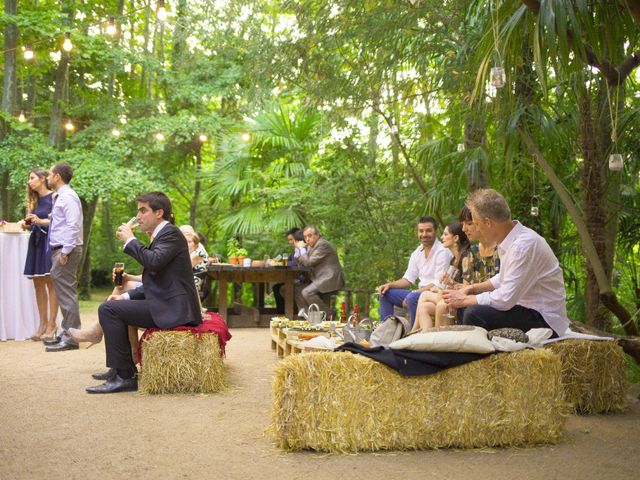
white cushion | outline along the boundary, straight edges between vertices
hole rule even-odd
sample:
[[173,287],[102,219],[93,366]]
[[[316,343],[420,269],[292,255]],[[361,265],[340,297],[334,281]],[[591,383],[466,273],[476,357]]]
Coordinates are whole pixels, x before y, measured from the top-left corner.
[[487,332],[484,328],[473,326],[449,326],[447,327],[437,327],[428,331],[410,335],[394,342],[390,344],[389,348],[394,349],[402,349],[418,351],[443,352],[491,353],[496,350],[487,336]]

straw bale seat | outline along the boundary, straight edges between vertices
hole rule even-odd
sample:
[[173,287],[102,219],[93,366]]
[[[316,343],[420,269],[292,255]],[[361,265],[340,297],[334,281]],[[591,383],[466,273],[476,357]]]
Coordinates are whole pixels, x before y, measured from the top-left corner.
[[141,337],[138,353],[138,359],[141,365],[139,388],[142,393],[214,393],[225,387],[223,360],[226,344],[232,337],[222,317],[216,313],[208,312],[204,315],[202,324],[195,326],[180,326],[170,330],[154,329],[147,329]]
[[274,381],[274,398],[270,430],[279,447],[288,450],[308,449],[327,452],[345,452],[427,449],[448,447],[469,448],[526,445],[558,442],[570,408],[563,398],[560,358],[548,349],[507,354],[498,354],[432,375],[417,377],[404,377],[387,367],[366,357],[345,352],[313,353],[288,357],[278,364]]
[[626,406],[627,393],[629,386],[626,377],[624,361],[624,352],[618,344],[612,341],[574,340],[565,340],[548,344],[546,348],[556,353],[560,358],[562,365],[562,379],[564,387],[566,400],[572,404],[575,411],[586,414],[622,411]]
[[156,332],[142,342],[142,356],[144,360],[141,366],[139,386],[141,392],[149,394],[184,393],[212,393],[221,390],[224,385],[224,374],[223,363],[217,334],[211,333],[197,335],[187,331],[176,331],[166,330]]

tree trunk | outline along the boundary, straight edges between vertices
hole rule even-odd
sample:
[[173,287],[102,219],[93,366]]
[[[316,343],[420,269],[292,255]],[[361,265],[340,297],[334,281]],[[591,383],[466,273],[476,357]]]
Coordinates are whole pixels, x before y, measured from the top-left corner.
[[91,231],[98,201],[98,197],[94,197],[89,203],[81,198],[81,202],[83,211],[83,254],[80,262],[79,281],[79,294],[82,299],[90,299],[91,272],[90,257],[90,245]]
[[[3,88],[1,106],[2,110],[10,115],[15,114],[16,88],[16,53],[18,32],[18,28],[15,22],[7,22],[4,31],[4,49]],[[13,209],[12,195],[9,189],[10,185],[10,178],[9,171],[3,171],[2,174],[0,199],[1,207],[0,219],[9,219],[12,213]],[[5,0],[4,11],[6,15],[16,15],[17,11],[17,0]],[[0,141],[2,141],[9,135],[10,127],[4,120],[0,120]]]
[[379,116],[376,111],[380,109],[378,95],[376,94],[372,100],[373,107],[372,112],[368,120],[369,129],[368,150],[368,159],[370,168],[375,169],[376,161],[378,154],[378,143],[377,139],[379,132]]
[[[12,115],[14,111],[17,85],[16,87],[16,55],[18,32],[18,28],[15,22],[8,22],[4,30],[4,58],[2,104],[2,110]],[[4,10],[6,15],[17,15],[17,0],[5,0]],[[3,137],[8,133],[4,128],[2,133]]]
[[[113,98],[115,95],[115,72],[111,72],[109,76],[108,89],[109,97]],[[119,46],[121,38],[122,30],[120,23],[116,23],[116,33],[114,39],[114,45]],[[118,0],[118,4],[116,10],[117,16],[122,17],[124,9],[124,0]]]
[[[48,139],[50,145],[61,150],[65,140],[62,122],[63,118],[63,108],[62,104],[64,100],[67,87],[69,69],[70,53],[61,49],[61,58],[56,71],[55,80],[55,88],[52,103],[49,133]],[[68,4],[63,4],[62,13],[67,15],[69,26],[73,22],[74,14],[73,1]]]
[[[606,176],[607,172],[605,149],[601,141],[600,130],[601,126],[596,124],[597,113],[593,114],[590,93],[585,89],[579,89],[579,100],[581,148],[584,161],[581,176],[581,189],[583,193],[583,209],[586,225],[608,282],[611,280],[612,258],[607,252],[606,242],[607,238],[606,229],[608,217],[606,204],[608,197]],[[588,322],[600,330],[607,330],[608,324],[607,314],[600,301],[600,289],[591,262],[587,263],[586,302],[588,317]]]
[[[465,149],[470,149],[481,148],[486,151],[486,126],[483,118],[476,107],[469,116],[465,119],[464,128],[464,141]],[[488,173],[485,164],[480,164],[474,169],[470,164],[467,168],[467,183],[469,192],[477,189],[487,187],[488,183]]]
[[558,195],[573,221],[578,232],[585,255],[596,279],[600,299],[609,310],[617,316],[628,335],[637,336],[638,330],[635,324],[631,320],[631,316],[618,301],[616,296],[612,289],[609,279],[606,274],[594,243],[590,236],[586,222],[580,214],[567,190],[537,147],[530,135],[522,126],[518,126],[518,132],[533,158],[538,162],[550,183]]
[[190,205],[190,223],[197,231],[196,225],[197,209],[199,201],[201,190],[201,180],[202,158],[201,152],[202,148],[202,144],[198,141],[194,141],[194,152],[196,160],[195,176],[195,180],[194,191],[192,201]]

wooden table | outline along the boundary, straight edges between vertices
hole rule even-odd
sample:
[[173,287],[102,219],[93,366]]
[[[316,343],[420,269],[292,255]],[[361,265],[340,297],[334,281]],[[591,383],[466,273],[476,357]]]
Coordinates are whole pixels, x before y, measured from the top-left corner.
[[[208,275],[214,280],[218,280],[218,312],[226,320],[228,327],[250,327],[261,326],[268,327],[272,316],[277,314],[275,309],[264,307],[264,285],[270,283],[284,283],[284,287],[281,291],[285,301],[285,316],[290,319],[294,319],[294,281],[302,273],[309,270],[303,267],[246,267],[222,264],[211,264],[208,268]],[[257,305],[250,307],[237,304],[233,306],[239,313],[229,312],[227,296],[229,283],[252,283],[258,285],[258,292]]]

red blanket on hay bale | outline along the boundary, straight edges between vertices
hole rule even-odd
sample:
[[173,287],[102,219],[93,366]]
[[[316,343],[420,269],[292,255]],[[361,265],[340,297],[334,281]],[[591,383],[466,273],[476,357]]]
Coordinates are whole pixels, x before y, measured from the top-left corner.
[[196,335],[215,333],[217,336],[222,357],[225,355],[225,345],[232,337],[224,320],[218,313],[212,312],[206,312],[203,317],[203,323],[197,326],[180,326],[169,329],[151,328],[146,328],[141,337],[136,354],[136,362],[142,364],[142,343],[156,332],[161,331],[188,331]]

